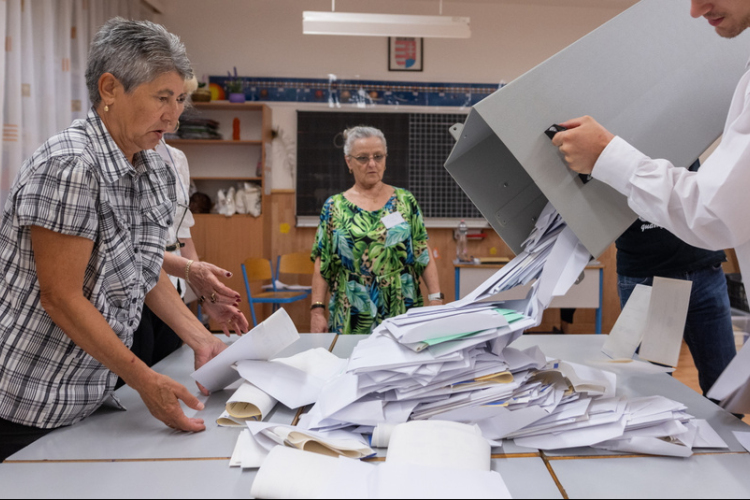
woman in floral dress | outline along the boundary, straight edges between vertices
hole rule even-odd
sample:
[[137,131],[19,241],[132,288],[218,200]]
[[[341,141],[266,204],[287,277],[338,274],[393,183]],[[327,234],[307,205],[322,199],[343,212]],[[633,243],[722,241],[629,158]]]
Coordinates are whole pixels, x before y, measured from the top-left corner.
[[[332,332],[343,334],[368,334],[385,319],[405,313],[408,309],[425,305],[420,288],[420,278],[424,277],[429,293],[429,305],[442,305],[437,268],[427,243],[428,238],[421,211],[412,194],[404,189],[391,187],[381,181],[386,168],[387,144],[382,131],[369,127],[356,127],[345,131],[345,160],[356,184],[346,192],[332,196],[325,203],[312,252],[315,269],[313,281],[311,324],[313,333]],[[328,318],[325,314],[325,297],[330,290],[331,295]]]

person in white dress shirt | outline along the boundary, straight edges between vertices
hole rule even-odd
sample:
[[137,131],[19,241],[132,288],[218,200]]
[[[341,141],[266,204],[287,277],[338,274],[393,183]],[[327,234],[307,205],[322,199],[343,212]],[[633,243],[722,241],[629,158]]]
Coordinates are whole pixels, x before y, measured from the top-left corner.
[[[746,221],[750,210],[750,113],[750,72],[746,72],[738,84],[729,112],[722,142],[698,172],[693,172],[664,160],[650,158],[604,128],[591,117],[577,118],[561,124],[569,130],[556,134],[552,142],[558,146],[570,168],[580,174],[590,174],[595,178],[608,184],[626,196],[631,208],[644,219],[663,227],[690,245],[711,250],[735,248],[746,285],[750,280],[750,224]],[[720,36],[733,39],[750,27],[750,0],[692,0],[691,15],[695,18],[704,17]]]

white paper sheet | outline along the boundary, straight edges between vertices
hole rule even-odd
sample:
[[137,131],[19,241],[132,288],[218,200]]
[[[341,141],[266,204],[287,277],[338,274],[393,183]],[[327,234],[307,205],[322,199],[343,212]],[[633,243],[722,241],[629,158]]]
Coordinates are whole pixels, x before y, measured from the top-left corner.
[[317,494],[316,498],[323,499],[365,499],[372,498],[373,493],[376,489],[377,477],[379,467],[375,465],[355,460],[340,457],[337,461],[335,468],[331,472],[331,478],[324,489]]
[[268,455],[262,465],[253,483],[250,493],[253,498],[276,499],[295,499],[318,498],[331,482],[337,466],[337,458],[328,457],[281,446],[276,446]]
[[345,456],[351,458],[364,458],[374,454],[373,450],[369,447],[362,435],[355,433],[340,430],[327,432],[317,432],[303,429],[295,426],[248,421],[246,425],[254,437],[262,435],[270,439],[265,441],[259,438],[258,442],[268,450],[273,448],[275,444],[289,446],[302,450],[330,456]]
[[440,319],[402,327],[392,326],[388,327],[399,341],[405,343],[414,343],[454,335],[471,333],[500,328],[508,326],[508,322],[503,315],[492,310],[487,310],[452,316]]
[[478,427],[453,422],[437,421],[414,421],[398,425],[392,432],[386,462],[395,465],[421,465],[435,467],[441,467],[458,470],[490,470],[491,448]]
[[619,452],[645,454],[686,458],[691,457],[693,453],[692,449],[681,444],[668,442],[658,438],[644,437],[637,437],[630,439],[609,441],[594,445],[595,448]]
[[654,279],[647,323],[639,355],[642,359],[667,366],[677,367],[684,334],[693,282],[656,277]]
[[459,499],[467,498],[486,499],[508,499],[512,497],[501,475],[498,472],[434,467],[409,464],[401,464],[397,466],[387,462],[377,467],[377,489],[372,498],[391,499],[432,498]]
[[218,417],[216,422],[218,426],[223,427],[245,428],[245,420],[233,418],[228,412],[225,411]]
[[231,367],[237,362],[243,360],[268,360],[299,339],[299,335],[291,319],[283,308],[248,333],[242,336],[229,347],[192,374],[191,377],[210,391],[217,391],[223,389],[240,378],[239,374]]
[[690,422],[690,424],[698,428],[698,433],[695,441],[693,445],[694,448],[711,449],[727,449],[729,448],[727,444],[706,420],[695,419]]
[[750,413],[750,394],[746,397],[732,398],[739,393],[743,397],[745,393],[740,389],[747,388],[750,384],[750,342],[748,342],[740,351],[721,375],[717,381],[707,394],[708,397],[722,402],[721,406],[731,412],[741,414]]
[[633,357],[645,334],[652,291],[652,287],[643,285],[637,285],[634,290],[608,337],[602,349],[603,353],[614,359],[628,359]]
[[323,349],[314,349],[299,354],[290,358],[267,361],[254,361],[250,360],[240,361],[236,363],[237,370],[241,377],[257,386],[264,392],[268,394],[289,408],[294,409],[314,403],[318,400],[324,386],[342,371],[346,365],[346,361],[339,358]]
[[626,423],[624,418],[613,423],[567,431],[556,434],[547,434],[536,436],[521,438],[516,438],[515,442],[518,446],[545,450],[549,450],[584,447],[591,446],[606,441],[618,438],[624,433]]
[[743,432],[733,431],[734,436],[745,449],[750,453],[750,432]]

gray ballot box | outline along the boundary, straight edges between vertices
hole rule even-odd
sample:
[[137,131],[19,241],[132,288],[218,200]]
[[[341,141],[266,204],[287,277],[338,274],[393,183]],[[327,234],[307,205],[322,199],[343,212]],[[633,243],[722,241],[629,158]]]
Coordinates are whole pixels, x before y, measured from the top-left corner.
[[667,159],[679,166],[690,166],[722,133],[734,89],[745,71],[750,53],[750,32],[730,41],[719,37],[705,19],[692,19],[687,1],[643,0],[610,21],[477,104],[462,127],[455,126],[454,137],[461,133],[445,167],[509,247],[517,254],[548,200],[595,258],[602,254],[637,218],[623,195],[596,179],[586,183],[567,168],[558,151],[544,133],[551,125],[588,114],[650,157]]

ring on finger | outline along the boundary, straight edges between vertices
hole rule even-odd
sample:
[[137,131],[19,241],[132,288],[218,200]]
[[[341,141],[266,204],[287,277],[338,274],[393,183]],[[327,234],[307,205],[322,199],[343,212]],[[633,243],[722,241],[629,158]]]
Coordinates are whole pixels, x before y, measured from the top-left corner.
[[213,292],[210,299],[211,303],[216,303],[216,292]]

